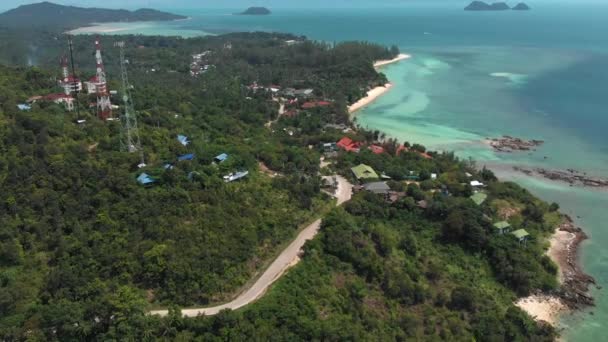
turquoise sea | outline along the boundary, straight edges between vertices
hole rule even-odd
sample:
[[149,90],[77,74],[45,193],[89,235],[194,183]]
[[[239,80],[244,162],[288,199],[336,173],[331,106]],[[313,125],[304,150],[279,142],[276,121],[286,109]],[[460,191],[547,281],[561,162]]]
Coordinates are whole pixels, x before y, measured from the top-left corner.
[[[311,10],[307,9],[275,10],[271,17],[232,16],[239,9],[203,10],[169,10],[191,16],[190,20],[168,23],[111,24],[117,33],[156,34],[191,36],[241,31],[271,31],[290,32],[325,41],[366,40],[387,44],[397,44],[403,52],[413,55],[411,59],[382,69],[395,86],[389,93],[359,113],[357,118],[359,125],[382,130],[398,139],[422,143],[434,149],[455,150],[459,156],[475,158],[479,164],[490,165],[504,179],[515,180],[547,201],[555,201],[581,225],[591,237],[584,245],[581,256],[583,266],[604,288],[608,288],[608,191],[579,188],[514,173],[510,166],[523,165],[562,169],[571,168],[608,178],[608,4],[569,5],[531,2],[533,12],[467,13],[458,1],[448,5],[422,5],[415,3],[396,8]],[[564,338],[573,341],[602,341],[608,334],[608,299],[605,291],[593,289],[598,307],[563,317]],[[484,138],[504,135],[545,140],[546,144],[533,153],[496,154],[481,143]]]

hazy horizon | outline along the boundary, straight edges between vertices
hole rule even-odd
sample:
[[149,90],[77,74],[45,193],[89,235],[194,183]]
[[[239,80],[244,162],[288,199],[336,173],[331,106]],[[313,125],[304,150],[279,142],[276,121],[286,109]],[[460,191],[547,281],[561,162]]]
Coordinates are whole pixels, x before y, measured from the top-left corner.
[[[56,0],[51,2],[67,5],[86,7],[120,8],[131,9],[144,7],[161,9],[208,8],[236,8],[254,6],[263,6],[273,8],[339,8],[384,7],[429,4],[452,4],[463,7],[471,1],[469,0],[382,0],[378,1],[362,0],[334,0],[330,3],[325,0],[308,0],[304,5],[301,1],[295,0],[178,0],[171,1],[161,0],[132,0],[126,5],[124,0],[107,0],[100,4],[98,0]],[[533,6],[536,4],[550,4],[561,3],[577,4],[584,3],[605,3],[605,0],[517,0],[510,0],[506,3],[514,4],[523,1]],[[43,1],[21,0],[7,0],[0,3],[0,11],[5,11],[26,4],[38,3]]]

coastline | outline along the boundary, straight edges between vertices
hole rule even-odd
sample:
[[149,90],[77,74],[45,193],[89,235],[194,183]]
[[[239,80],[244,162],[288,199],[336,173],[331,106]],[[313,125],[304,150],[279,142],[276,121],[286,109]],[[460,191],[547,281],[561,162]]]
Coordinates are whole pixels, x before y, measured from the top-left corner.
[[[138,24],[144,24],[156,22],[172,22],[187,21],[192,20],[192,17],[185,17],[187,18],[164,21],[141,21],[119,22],[91,23],[85,26],[79,27],[67,31],[64,33],[73,35],[82,34],[92,34],[96,33],[103,34],[114,33],[129,30],[134,28],[127,25]],[[127,26],[118,27],[112,26],[114,24],[126,24]]]
[[515,305],[525,311],[538,322],[545,322],[553,326],[557,326],[562,315],[575,310],[579,310],[594,305],[594,299],[587,294],[590,285],[595,284],[595,280],[581,269],[578,260],[578,249],[581,243],[588,238],[581,228],[576,227],[572,219],[566,215],[563,222],[557,228],[549,240],[550,246],[546,254],[558,267],[558,279],[560,287],[556,292],[548,293],[538,293],[516,300]]
[[[526,297],[519,299],[513,303],[527,313],[537,322],[545,323],[557,328],[562,315],[575,310],[579,310],[594,305],[594,300],[588,293],[590,285],[595,284],[595,280],[584,272],[579,265],[578,250],[581,243],[588,238],[581,228],[576,227],[572,219],[566,215],[563,222],[556,228],[553,234],[549,239],[550,247],[546,254],[558,267],[558,276],[559,288],[551,293],[538,292]],[[382,87],[377,87],[369,91],[366,96],[347,108],[352,121],[356,112],[370,104],[386,93],[392,88],[393,84],[389,83]],[[373,65],[376,69],[411,57],[409,55],[401,54],[392,60],[378,61]],[[483,143],[491,146],[488,141]]]
[[400,53],[398,56],[392,59],[388,60],[383,60],[377,61],[373,64],[375,68],[380,68],[384,66],[398,62],[407,59],[411,58],[411,55]]
[[[352,121],[354,113],[367,106],[372,103],[380,97],[385,94],[392,88],[393,84],[389,82],[383,86],[379,86],[372,89],[367,92],[367,95],[348,107],[348,110]],[[374,62],[373,66],[377,69],[392,64],[411,58],[411,55],[401,53],[396,57],[389,60],[382,60]]]
[[383,86],[376,87],[367,92],[367,95],[348,107],[349,114],[351,114],[351,120],[352,118],[352,114],[365,107],[372,103],[380,97],[388,92],[392,88],[393,84],[392,83],[388,83]]

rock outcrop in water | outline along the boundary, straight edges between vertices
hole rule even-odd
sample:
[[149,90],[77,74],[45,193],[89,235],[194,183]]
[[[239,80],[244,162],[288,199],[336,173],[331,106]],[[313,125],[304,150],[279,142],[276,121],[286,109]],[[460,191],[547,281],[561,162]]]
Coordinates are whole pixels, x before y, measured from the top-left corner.
[[510,7],[504,2],[497,2],[490,4],[487,3],[482,1],[474,1],[466,7],[465,8],[466,11],[501,11],[510,10]]
[[565,170],[550,170],[542,168],[528,169],[523,167],[515,166],[514,170],[530,176],[540,176],[550,180],[563,182],[567,183],[571,186],[578,186],[598,188],[608,188],[608,180],[600,178],[588,176],[587,174],[571,169]]
[[238,14],[243,15],[269,15],[272,13],[271,12],[268,8],[262,7],[251,7],[241,13]]
[[494,148],[495,151],[500,152],[528,151],[533,150],[545,142],[541,140],[524,140],[506,135],[501,138],[488,139],[489,145]]
[[525,11],[532,9],[527,5],[528,4],[522,2],[513,7],[512,10]]

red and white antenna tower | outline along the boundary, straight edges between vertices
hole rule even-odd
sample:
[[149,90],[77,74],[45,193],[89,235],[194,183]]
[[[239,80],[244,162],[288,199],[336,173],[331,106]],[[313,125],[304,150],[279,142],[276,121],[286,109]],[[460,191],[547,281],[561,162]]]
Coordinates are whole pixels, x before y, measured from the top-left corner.
[[97,84],[96,88],[97,98],[97,107],[98,117],[104,120],[112,117],[112,107],[109,95],[107,89],[107,82],[101,52],[101,46],[98,37],[95,41],[96,53],[96,72]]

